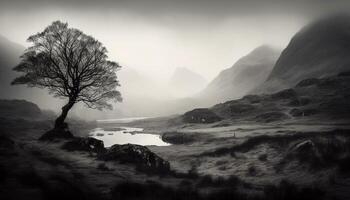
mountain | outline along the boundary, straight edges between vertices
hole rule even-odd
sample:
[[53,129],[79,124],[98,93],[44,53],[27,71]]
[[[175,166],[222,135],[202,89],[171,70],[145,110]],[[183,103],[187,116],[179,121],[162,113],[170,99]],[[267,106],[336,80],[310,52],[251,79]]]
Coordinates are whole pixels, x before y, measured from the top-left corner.
[[330,77],[305,79],[297,83],[294,87],[270,94],[251,95],[247,95],[242,98],[218,104],[209,108],[195,109],[188,112],[181,116],[182,123],[210,123],[217,122],[216,126],[225,126],[231,123],[254,122],[262,123],[279,122],[295,122],[299,120],[303,122],[317,121],[318,122],[323,121],[328,123],[336,120],[345,124],[348,124],[350,120],[350,113],[348,112],[350,108],[350,71],[346,71]]
[[121,85],[120,90],[123,96],[124,100],[126,100],[137,97],[143,99],[141,98],[163,99],[168,99],[170,95],[166,88],[161,84],[159,84],[147,76],[138,71],[133,69],[134,68],[123,67],[117,74]]
[[265,81],[272,69],[277,59],[280,54],[280,51],[269,46],[264,45],[255,49],[247,55],[238,60],[232,67],[222,71],[198,96],[207,101],[208,101],[208,105],[225,101],[239,98],[245,95],[250,91]]
[[186,68],[182,67],[177,67],[179,68],[176,68],[173,74],[170,79],[169,84],[170,94],[171,92],[172,96],[181,98],[182,97],[187,97],[191,96],[195,93],[197,93],[203,89],[207,84],[207,82],[205,78],[204,78],[200,75]]
[[308,78],[319,78],[334,75],[350,69],[350,15],[332,15],[318,20],[301,29],[291,40],[287,47],[282,52],[266,82],[252,92],[255,93],[266,93],[273,92],[293,86],[301,80]]

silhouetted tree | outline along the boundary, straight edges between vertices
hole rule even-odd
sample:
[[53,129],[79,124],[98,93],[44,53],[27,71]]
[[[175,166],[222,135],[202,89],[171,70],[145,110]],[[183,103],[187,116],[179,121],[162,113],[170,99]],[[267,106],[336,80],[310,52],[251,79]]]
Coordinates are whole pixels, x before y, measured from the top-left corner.
[[13,70],[24,73],[25,74],[15,79],[11,84],[24,84],[31,87],[47,88],[50,93],[57,97],[67,99],[67,104],[62,107],[62,112],[55,122],[55,128],[62,128],[66,126],[64,122],[69,111],[75,103],[82,102],[90,108],[102,109],[107,108],[111,109],[112,107],[108,100],[122,101],[121,94],[116,89],[119,84],[117,79],[116,72],[120,67],[117,63],[107,60],[107,50],[99,41],[77,29],[73,28],[69,28],[67,23],[63,23],[59,21],[55,21],[42,32],[30,36],[27,41],[34,44],[27,49],[21,57],[21,62]]

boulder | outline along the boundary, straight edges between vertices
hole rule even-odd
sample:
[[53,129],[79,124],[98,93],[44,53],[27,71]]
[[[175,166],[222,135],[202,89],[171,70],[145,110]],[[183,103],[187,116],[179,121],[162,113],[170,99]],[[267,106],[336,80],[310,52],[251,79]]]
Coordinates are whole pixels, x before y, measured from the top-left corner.
[[124,145],[114,145],[107,150],[107,152],[99,156],[99,159],[106,161],[117,161],[121,163],[127,163],[136,164],[137,168],[144,171],[148,172],[157,173],[166,173],[170,171],[170,165],[168,161],[166,161],[154,153],[144,146],[132,144],[126,144]]
[[167,143],[176,144],[187,144],[191,143],[195,141],[195,137],[191,134],[187,133],[178,132],[174,131],[176,132],[167,132],[163,133],[162,138],[163,141]]
[[221,120],[221,118],[213,112],[210,110],[206,108],[198,108],[200,109],[195,109],[191,111],[187,112],[183,115],[183,121],[187,123],[211,123],[216,122]]
[[84,151],[98,153],[104,153],[107,151],[105,150],[103,141],[91,137],[79,138],[78,137],[73,139],[72,140],[65,143],[61,148],[69,151]]
[[315,145],[313,141],[309,140],[305,140],[305,141],[300,142],[292,146],[287,154],[291,157],[297,158],[300,161],[307,161],[311,163],[319,163],[319,154]]
[[311,140],[307,140],[305,141],[304,141],[294,145],[291,150],[292,152],[305,153],[312,151],[316,150],[315,149],[315,145]]

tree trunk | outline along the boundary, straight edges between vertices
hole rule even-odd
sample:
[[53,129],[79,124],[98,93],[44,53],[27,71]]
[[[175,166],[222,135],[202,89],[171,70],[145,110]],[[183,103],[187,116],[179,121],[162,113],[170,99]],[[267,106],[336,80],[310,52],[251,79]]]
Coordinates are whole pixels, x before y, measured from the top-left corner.
[[76,101],[70,100],[69,101],[66,105],[62,107],[62,111],[60,115],[55,121],[55,129],[65,129],[67,127],[65,123],[64,122],[67,116],[69,111],[73,106],[75,102]]

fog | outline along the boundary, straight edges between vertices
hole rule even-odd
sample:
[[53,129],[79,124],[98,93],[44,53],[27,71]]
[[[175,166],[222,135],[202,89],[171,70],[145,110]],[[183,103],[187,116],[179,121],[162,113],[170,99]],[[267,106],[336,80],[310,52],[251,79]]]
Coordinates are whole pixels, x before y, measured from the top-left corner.
[[[174,72],[178,68],[185,68],[209,81],[215,78],[222,70],[230,67],[240,58],[262,44],[266,44],[281,48],[285,47],[293,35],[304,25],[321,14],[339,11],[346,11],[350,5],[345,1],[324,1],[320,0],[283,2],[272,0],[255,1],[251,0],[239,0],[233,1],[227,0],[211,1],[207,0],[175,1],[168,0],[118,1],[106,0],[102,1],[84,0],[73,1],[13,0],[0,2],[0,17],[1,35],[11,41],[26,47],[30,45],[25,41],[29,36],[42,30],[54,20],[68,22],[69,26],[77,28],[101,41],[109,51],[108,55],[110,59],[117,62],[123,67],[120,73],[122,95],[125,103],[116,105],[117,109],[111,115],[122,116],[173,114],[177,112],[169,111],[159,112],[155,110],[159,102],[173,102],[181,96],[174,93],[169,84]],[[58,110],[61,105],[53,100],[42,102],[37,98],[28,98],[46,109]],[[150,110],[141,112],[140,107],[146,107]],[[193,94],[199,93],[201,85]],[[172,109],[181,113],[183,109]],[[188,98],[193,97],[188,93]]]

